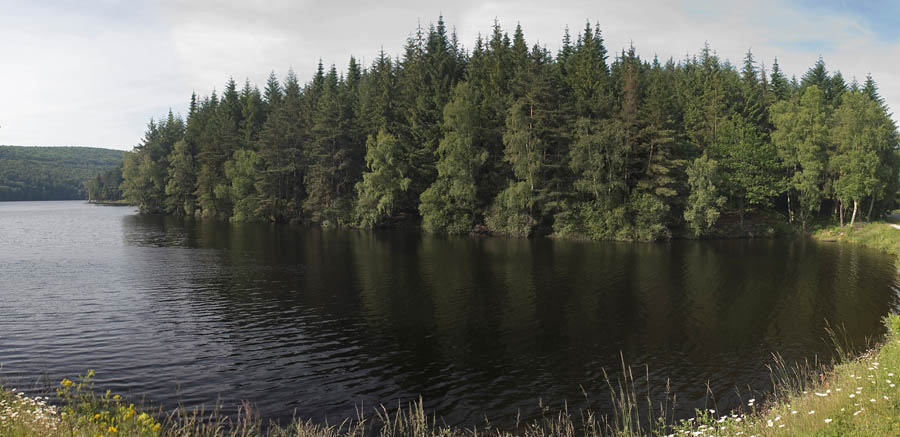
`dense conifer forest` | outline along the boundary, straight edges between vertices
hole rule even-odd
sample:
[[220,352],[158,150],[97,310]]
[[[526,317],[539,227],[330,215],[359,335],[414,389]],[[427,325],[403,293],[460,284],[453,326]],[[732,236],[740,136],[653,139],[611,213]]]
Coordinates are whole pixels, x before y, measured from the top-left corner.
[[0,146],[0,201],[43,200],[66,200],[87,199],[88,193],[84,183],[102,172],[114,172],[117,166],[121,167],[124,152],[120,150],[80,147],[38,147]]
[[280,79],[273,72],[263,87],[229,80],[222,89],[204,97],[192,96],[186,120],[172,114],[150,122],[144,139],[124,160],[122,192],[144,212],[247,221],[302,222],[333,226],[369,228],[418,224],[427,232],[456,234],[478,232],[523,236],[538,235],[624,240],[655,240],[680,235],[702,236],[728,224],[744,233],[758,232],[754,224],[778,222],[799,229],[816,220],[854,221],[877,216],[894,207],[898,188],[897,130],[872,78],[848,80],[819,60],[799,78],[784,73],[775,58],[767,68],[748,51],[739,66],[722,59],[708,46],[684,60],[641,59],[633,48],[609,55],[598,27],[588,24],[574,35],[567,30],[556,54],[537,44],[530,47],[519,25],[510,34],[498,24],[466,50],[440,19],[434,25],[412,32],[398,60],[383,53],[368,66],[351,57],[343,70],[320,63],[311,81],[302,85],[292,71]]

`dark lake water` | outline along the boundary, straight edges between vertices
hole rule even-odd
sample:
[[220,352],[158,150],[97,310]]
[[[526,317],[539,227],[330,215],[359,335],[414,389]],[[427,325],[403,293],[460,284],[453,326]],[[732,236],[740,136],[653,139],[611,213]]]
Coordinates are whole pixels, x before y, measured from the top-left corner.
[[708,381],[720,410],[738,405],[735,389],[767,390],[772,351],[794,360],[827,354],[826,320],[860,345],[882,333],[880,318],[898,308],[898,280],[892,257],[870,249],[804,240],[671,242],[652,245],[493,238],[437,237],[408,232],[331,231],[297,227],[181,221],[172,218],[137,216],[132,208],[94,206],[79,202],[18,202],[0,204],[0,378],[30,388],[45,374],[54,383],[95,368],[99,385],[171,406],[180,399],[188,406],[213,405],[219,397],[228,411],[244,399],[256,405],[264,418],[287,420],[293,415],[335,422],[381,403],[395,406],[422,397],[426,408],[450,424],[476,425],[487,417],[500,424],[541,414],[538,406],[610,408],[602,369],[615,375],[621,360],[649,371],[653,394],[658,397],[667,379],[678,396],[680,415],[704,406]]

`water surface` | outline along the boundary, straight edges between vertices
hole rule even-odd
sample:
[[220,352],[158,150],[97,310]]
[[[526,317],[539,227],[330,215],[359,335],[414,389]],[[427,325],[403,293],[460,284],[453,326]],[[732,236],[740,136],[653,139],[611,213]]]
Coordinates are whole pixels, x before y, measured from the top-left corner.
[[667,379],[678,396],[680,415],[709,404],[707,382],[716,396],[713,405],[722,410],[739,404],[734,388],[767,391],[772,351],[794,360],[827,354],[826,322],[845,328],[848,338],[860,345],[882,333],[880,318],[898,308],[898,281],[892,258],[878,251],[847,245],[788,239],[631,244],[494,238],[438,237],[398,231],[363,232],[266,225],[235,225],[138,215],[131,208],[95,206],[79,202],[0,202],[0,377],[31,387],[45,373],[52,382],[95,368],[99,385],[172,406],[180,399],[188,406],[213,405],[219,398],[227,411],[246,399],[258,407],[262,417],[285,421],[295,415],[334,422],[381,403],[389,406],[423,397],[426,408],[451,424],[475,426],[487,416],[500,425],[542,414],[538,406],[610,409],[602,369],[614,374],[622,361],[649,370],[651,392],[658,398]]

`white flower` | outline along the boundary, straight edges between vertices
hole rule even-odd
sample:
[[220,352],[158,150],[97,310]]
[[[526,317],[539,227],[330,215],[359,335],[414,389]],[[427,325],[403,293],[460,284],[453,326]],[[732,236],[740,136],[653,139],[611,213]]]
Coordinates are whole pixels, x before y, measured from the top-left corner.
[[827,425],[827,423],[831,423],[832,421],[833,420],[829,418],[825,418],[827,419],[824,419],[824,421]]
[[808,414],[811,415],[815,413],[815,410],[810,410]]

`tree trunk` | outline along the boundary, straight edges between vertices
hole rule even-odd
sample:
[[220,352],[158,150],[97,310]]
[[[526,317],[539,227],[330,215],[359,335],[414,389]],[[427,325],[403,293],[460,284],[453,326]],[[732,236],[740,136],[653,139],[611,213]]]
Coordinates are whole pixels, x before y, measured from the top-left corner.
[[870,204],[867,215],[866,220],[867,222],[871,221],[871,216],[874,204],[874,195],[870,201]]
[[794,219],[794,214],[792,208],[792,203],[790,193],[788,193],[787,196],[787,204],[789,216],[789,223],[793,225]]
[[840,222],[840,226],[843,227],[844,225],[844,211],[843,200],[841,200],[839,204],[840,211],[839,212]]
[[854,200],[854,206],[850,224],[851,228],[852,227],[854,223],[858,208],[858,201],[856,200]]

